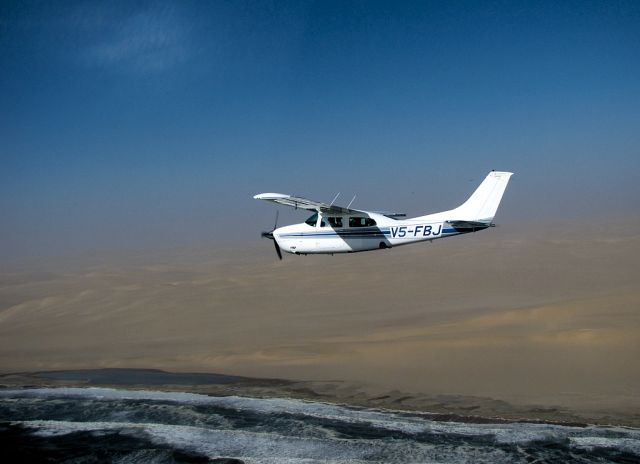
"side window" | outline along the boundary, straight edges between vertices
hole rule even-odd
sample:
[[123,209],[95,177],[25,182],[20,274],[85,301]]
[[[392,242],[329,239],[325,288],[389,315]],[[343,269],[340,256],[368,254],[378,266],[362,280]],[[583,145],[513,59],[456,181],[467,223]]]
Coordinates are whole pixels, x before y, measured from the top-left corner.
[[329,217],[327,218],[329,223],[332,228],[339,228],[343,227],[342,222],[342,217]]
[[320,227],[326,227],[326,223],[324,219],[321,219],[320,223]]
[[357,217],[350,217],[349,220],[349,226],[352,227],[367,227],[374,226],[376,225],[376,221],[371,218]]

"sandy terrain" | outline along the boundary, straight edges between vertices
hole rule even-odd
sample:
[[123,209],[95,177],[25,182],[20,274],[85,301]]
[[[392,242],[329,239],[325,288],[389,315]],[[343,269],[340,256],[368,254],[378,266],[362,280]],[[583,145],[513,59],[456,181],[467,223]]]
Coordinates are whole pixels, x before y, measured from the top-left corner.
[[353,391],[370,398],[407,399],[393,403],[401,407],[419,396],[466,395],[504,400],[514,405],[560,406],[589,417],[640,418],[640,239],[638,218],[611,223],[547,224],[528,229],[507,225],[472,235],[375,253],[311,257],[287,256],[279,263],[269,242],[253,244],[248,250],[207,248],[113,254],[101,253],[69,259],[32,260],[27,263],[4,264],[0,276],[0,372],[103,367],[129,367],[221,373],[242,376],[312,380],[319,392],[326,384],[335,398],[340,387],[319,381],[338,380]]

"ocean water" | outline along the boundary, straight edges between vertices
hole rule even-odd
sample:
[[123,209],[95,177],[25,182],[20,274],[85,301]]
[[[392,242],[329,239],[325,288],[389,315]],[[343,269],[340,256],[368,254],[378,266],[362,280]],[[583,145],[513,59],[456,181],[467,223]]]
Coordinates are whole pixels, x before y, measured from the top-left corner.
[[9,462],[83,462],[161,463],[184,462],[307,463],[465,463],[532,463],[597,462],[640,463],[640,429],[624,427],[578,426],[502,421],[465,422],[441,419],[436,415],[358,408],[291,399],[262,399],[232,396],[218,397],[187,393],[125,390],[101,388],[35,388],[0,390],[0,449]]

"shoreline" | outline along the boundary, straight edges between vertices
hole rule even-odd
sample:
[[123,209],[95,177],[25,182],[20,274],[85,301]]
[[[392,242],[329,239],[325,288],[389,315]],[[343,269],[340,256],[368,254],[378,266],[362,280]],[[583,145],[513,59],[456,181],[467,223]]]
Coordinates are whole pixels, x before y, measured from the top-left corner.
[[483,423],[516,422],[540,423],[584,427],[591,425],[633,427],[640,427],[640,412],[601,411],[597,412],[579,411],[560,406],[518,405],[486,397],[463,395],[442,395],[410,394],[396,390],[384,393],[373,393],[362,386],[342,381],[304,381],[285,379],[257,378],[211,373],[182,373],[153,369],[117,368],[102,368],[4,373],[0,374],[0,389],[21,388],[100,387],[119,389],[196,393],[213,396],[240,396],[258,398],[286,398],[335,404],[344,406],[400,412],[423,414],[436,421]]

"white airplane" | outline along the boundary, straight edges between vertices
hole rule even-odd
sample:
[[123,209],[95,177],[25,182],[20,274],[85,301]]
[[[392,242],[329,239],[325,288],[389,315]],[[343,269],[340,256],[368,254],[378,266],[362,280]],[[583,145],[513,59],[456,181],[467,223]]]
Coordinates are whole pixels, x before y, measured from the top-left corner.
[[492,222],[510,177],[514,173],[491,171],[467,201],[455,209],[408,219],[401,219],[405,214],[376,212],[352,209],[338,206],[278,193],[265,193],[254,195],[254,199],[265,200],[300,209],[315,211],[305,222],[278,228],[276,214],[276,223],[271,231],[262,233],[262,236],[273,240],[278,257],[282,259],[281,250],[297,255],[347,253],[391,248],[397,246],[426,241],[477,231],[494,226]]

